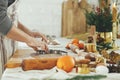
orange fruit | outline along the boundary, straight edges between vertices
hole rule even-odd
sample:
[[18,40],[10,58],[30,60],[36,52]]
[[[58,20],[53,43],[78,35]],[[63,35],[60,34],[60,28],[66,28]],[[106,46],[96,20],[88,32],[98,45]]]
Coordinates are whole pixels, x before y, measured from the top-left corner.
[[78,43],[79,45],[79,41],[76,37],[75,39],[72,39],[71,43],[73,44],[74,43]]
[[58,68],[63,70],[67,72],[71,72],[74,66],[75,66],[75,62],[73,57],[68,55],[64,55],[66,56],[62,56],[58,58],[57,65]]
[[84,49],[84,43],[79,43],[79,47],[80,49]]

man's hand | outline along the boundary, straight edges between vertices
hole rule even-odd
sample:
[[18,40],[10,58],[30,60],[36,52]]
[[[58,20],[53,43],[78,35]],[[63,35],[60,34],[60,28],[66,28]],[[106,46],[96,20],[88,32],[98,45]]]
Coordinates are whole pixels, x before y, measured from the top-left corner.
[[32,40],[26,44],[35,50],[35,51],[39,50],[40,47],[41,50],[45,50],[47,52],[48,51],[48,47],[46,43],[45,42],[36,40],[33,38],[34,39],[30,39]]
[[43,34],[39,32],[34,32],[34,31],[31,33],[33,37],[38,38],[42,38],[42,41],[45,41],[47,43],[48,40],[46,36]]
[[11,29],[6,36],[9,38],[13,39],[14,40],[24,42],[29,46],[33,48],[34,50],[38,50],[38,48],[42,48],[40,49],[47,51],[48,49],[48,48],[45,42],[41,41],[42,40],[37,40],[33,37],[27,34],[16,27],[15,26],[14,24]]

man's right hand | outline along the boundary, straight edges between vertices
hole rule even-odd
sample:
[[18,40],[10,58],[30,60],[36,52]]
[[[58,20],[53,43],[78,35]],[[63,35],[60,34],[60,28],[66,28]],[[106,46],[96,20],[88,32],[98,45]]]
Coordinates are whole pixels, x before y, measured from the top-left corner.
[[36,40],[33,38],[34,39],[30,40],[31,41],[26,44],[35,50],[35,51],[39,50],[40,47],[41,50],[45,50],[47,52],[48,51],[48,47],[46,43],[45,42]]

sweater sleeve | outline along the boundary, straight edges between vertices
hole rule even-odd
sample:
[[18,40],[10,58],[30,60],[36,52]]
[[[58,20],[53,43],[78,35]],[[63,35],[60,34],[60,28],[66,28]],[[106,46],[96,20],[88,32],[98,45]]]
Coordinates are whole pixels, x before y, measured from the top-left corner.
[[7,15],[7,0],[0,0],[0,33],[3,35],[7,35],[7,34],[10,30],[12,26],[12,22]]

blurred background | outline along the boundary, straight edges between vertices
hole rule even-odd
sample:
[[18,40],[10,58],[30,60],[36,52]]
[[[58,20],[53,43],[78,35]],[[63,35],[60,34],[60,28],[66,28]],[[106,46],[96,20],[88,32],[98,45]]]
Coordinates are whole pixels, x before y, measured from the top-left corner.
[[[62,3],[67,0],[49,0],[51,1],[47,0],[19,0],[18,11],[18,19],[25,25],[32,30],[36,30],[45,33],[43,34],[55,35],[59,37],[61,36],[61,24],[62,8]],[[98,5],[98,0],[87,0],[87,2],[93,5]],[[78,0],[80,1],[82,0]]]

